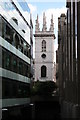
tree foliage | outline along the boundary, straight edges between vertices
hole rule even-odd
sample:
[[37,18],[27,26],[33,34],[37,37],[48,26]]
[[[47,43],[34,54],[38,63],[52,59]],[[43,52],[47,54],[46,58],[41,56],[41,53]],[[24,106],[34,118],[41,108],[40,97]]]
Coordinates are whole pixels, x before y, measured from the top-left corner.
[[46,81],[44,82],[38,81],[34,83],[32,90],[32,94],[35,95],[47,96],[51,96],[54,90],[57,89],[57,86],[55,82],[53,81]]

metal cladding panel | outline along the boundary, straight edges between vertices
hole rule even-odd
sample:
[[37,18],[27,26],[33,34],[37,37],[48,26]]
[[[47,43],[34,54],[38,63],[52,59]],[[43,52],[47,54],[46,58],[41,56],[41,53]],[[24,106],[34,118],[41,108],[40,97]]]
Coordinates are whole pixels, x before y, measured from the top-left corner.
[[[30,102],[30,98],[16,98],[12,99],[3,99],[2,104],[2,108],[5,107],[17,106],[27,104],[31,103]],[[1,101],[1,100],[0,99],[0,101]]]

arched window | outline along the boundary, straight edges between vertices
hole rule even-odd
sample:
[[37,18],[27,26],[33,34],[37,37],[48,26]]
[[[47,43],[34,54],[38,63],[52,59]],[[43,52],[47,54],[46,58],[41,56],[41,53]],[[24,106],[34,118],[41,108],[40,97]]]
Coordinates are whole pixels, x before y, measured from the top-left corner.
[[44,39],[42,42],[42,52],[46,52],[46,41]]
[[46,73],[47,69],[46,66],[43,65],[41,68],[41,77],[46,77]]

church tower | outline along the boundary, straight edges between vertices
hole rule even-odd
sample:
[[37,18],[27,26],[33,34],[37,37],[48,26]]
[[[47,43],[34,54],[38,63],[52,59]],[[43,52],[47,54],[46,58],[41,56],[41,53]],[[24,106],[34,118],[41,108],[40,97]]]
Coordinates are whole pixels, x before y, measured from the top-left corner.
[[35,35],[34,33],[35,41],[35,81],[39,80],[40,81],[53,81],[54,75],[53,77],[53,73],[54,69],[53,71],[54,65],[54,38],[55,40],[54,30],[53,15],[51,17],[51,21],[50,28],[51,29],[47,30],[46,19],[45,13],[43,13],[43,26],[41,32],[39,27],[39,23],[38,14],[37,16],[35,28]]

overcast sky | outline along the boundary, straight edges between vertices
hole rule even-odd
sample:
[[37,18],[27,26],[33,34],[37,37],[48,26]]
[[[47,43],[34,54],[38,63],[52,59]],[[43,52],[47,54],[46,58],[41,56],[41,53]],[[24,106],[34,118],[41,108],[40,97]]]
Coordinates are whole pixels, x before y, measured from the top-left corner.
[[[54,45],[55,49],[54,54],[57,48],[57,40],[58,26],[58,17],[62,14],[60,13],[65,13],[66,15],[66,2],[64,1],[60,2],[57,0],[56,1],[58,2],[49,2],[49,0],[46,2],[45,3],[44,0],[43,1],[43,2],[32,2],[33,1],[29,2],[28,1],[28,5],[30,9],[32,14],[33,24],[34,29],[33,30],[33,34],[35,31],[35,21],[38,13],[39,18],[40,30],[42,30],[43,20],[43,12],[45,12],[47,24],[47,28],[49,29],[50,25],[51,14],[53,14],[54,28],[54,33],[56,37],[55,42],[55,47]],[[56,57],[55,55],[54,61],[56,61]],[[35,53],[35,49],[34,47],[34,51]],[[33,42],[35,43],[35,41]],[[35,48],[35,44],[34,45]],[[35,57],[35,54],[34,55]]]

